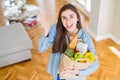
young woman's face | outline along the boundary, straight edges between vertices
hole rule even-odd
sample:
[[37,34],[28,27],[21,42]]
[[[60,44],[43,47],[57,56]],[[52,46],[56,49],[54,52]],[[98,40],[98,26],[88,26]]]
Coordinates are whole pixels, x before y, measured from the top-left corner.
[[69,9],[64,11],[61,13],[61,20],[63,25],[67,30],[68,31],[72,33],[73,32],[77,29],[76,25],[78,20],[77,17],[76,13]]

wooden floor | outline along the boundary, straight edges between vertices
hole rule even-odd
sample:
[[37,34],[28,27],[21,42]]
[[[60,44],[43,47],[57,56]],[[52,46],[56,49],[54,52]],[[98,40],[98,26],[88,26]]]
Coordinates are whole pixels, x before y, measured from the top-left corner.
[[[52,76],[46,72],[46,69],[49,57],[50,51],[51,51],[51,47],[46,51],[42,53],[39,53],[37,49],[38,49],[38,40],[41,35],[42,31],[43,31],[41,27],[34,27],[25,31],[29,32],[28,33],[33,43],[33,47],[31,51],[32,55],[32,59],[27,61],[22,62],[8,66],[1,68],[0,69],[0,80],[52,80]],[[89,76],[88,75],[87,80],[120,80],[120,50],[120,46],[116,45],[111,39],[106,39],[98,42],[94,41],[95,46],[99,61],[100,65],[98,70]],[[66,1],[62,0],[50,0],[55,2],[51,2],[51,5],[44,1],[47,1],[45,0],[40,0],[45,2],[41,3],[47,4],[43,7],[47,7],[44,9],[50,9],[48,10],[44,10],[49,12],[49,16],[48,14],[49,19],[51,19],[51,15],[54,15],[54,13],[50,13],[49,10],[55,11],[56,14],[55,15],[51,21],[51,24],[56,21],[56,17],[59,10],[61,6],[62,5],[66,3]],[[2,14],[2,7],[0,7],[0,26],[6,25],[5,24],[5,20]],[[32,1],[36,1],[34,0],[27,0],[29,1],[27,2],[32,4]],[[37,2],[37,5],[40,6],[41,2]],[[55,6],[51,8],[49,7],[53,5]],[[84,24],[87,25],[87,23]],[[87,19],[86,17],[85,20]],[[35,2],[34,4],[36,4]],[[119,54],[117,54],[118,52]]]

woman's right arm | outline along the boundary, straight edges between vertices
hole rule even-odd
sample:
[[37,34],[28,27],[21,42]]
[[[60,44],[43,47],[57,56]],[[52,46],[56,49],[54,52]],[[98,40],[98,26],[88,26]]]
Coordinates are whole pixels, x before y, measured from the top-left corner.
[[48,34],[47,35],[49,36],[45,36],[44,32],[39,40],[38,45],[39,50],[38,48],[39,52],[43,52],[49,48],[51,43],[52,44],[53,44],[55,36],[56,36],[56,24],[52,25],[50,29]]
[[38,48],[39,52],[43,52],[44,51],[50,47],[50,44],[54,42],[54,39],[56,35],[56,24],[54,24],[51,28],[49,22],[46,16],[45,17],[45,13],[44,15],[41,11],[37,16],[38,16],[38,20],[41,26],[39,27],[42,27],[44,30],[44,32],[39,40],[38,45],[39,50]]

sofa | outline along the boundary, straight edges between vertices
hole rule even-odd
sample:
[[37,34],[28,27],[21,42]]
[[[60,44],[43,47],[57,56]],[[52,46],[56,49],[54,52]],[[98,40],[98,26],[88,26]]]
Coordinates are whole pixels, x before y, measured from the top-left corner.
[[30,60],[32,56],[31,57],[32,42],[27,33],[24,27],[21,23],[15,23],[5,26],[0,26],[0,67],[2,67],[17,63],[23,61],[30,59],[28,60]]

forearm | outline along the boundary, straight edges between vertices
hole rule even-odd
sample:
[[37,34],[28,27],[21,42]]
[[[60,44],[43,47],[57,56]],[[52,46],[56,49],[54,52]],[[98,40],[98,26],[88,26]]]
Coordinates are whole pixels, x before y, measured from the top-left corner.
[[87,76],[91,74],[97,70],[99,66],[98,60],[96,59],[93,64],[86,69],[82,70],[79,71],[79,76]]
[[56,24],[54,24],[54,26],[53,24],[49,30],[48,29],[49,33],[47,32],[43,33],[43,34],[40,39],[39,42],[38,47],[39,45],[39,52],[42,52],[46,50],[50,47],[50,44],[53,44],[56,34]]
[[50,44],[48,43],[49,41],[48,42],[48,37],[47,37],[44,35],[42,35],[38,43],[38,48],[39,52],[43,52],[49,48]]

